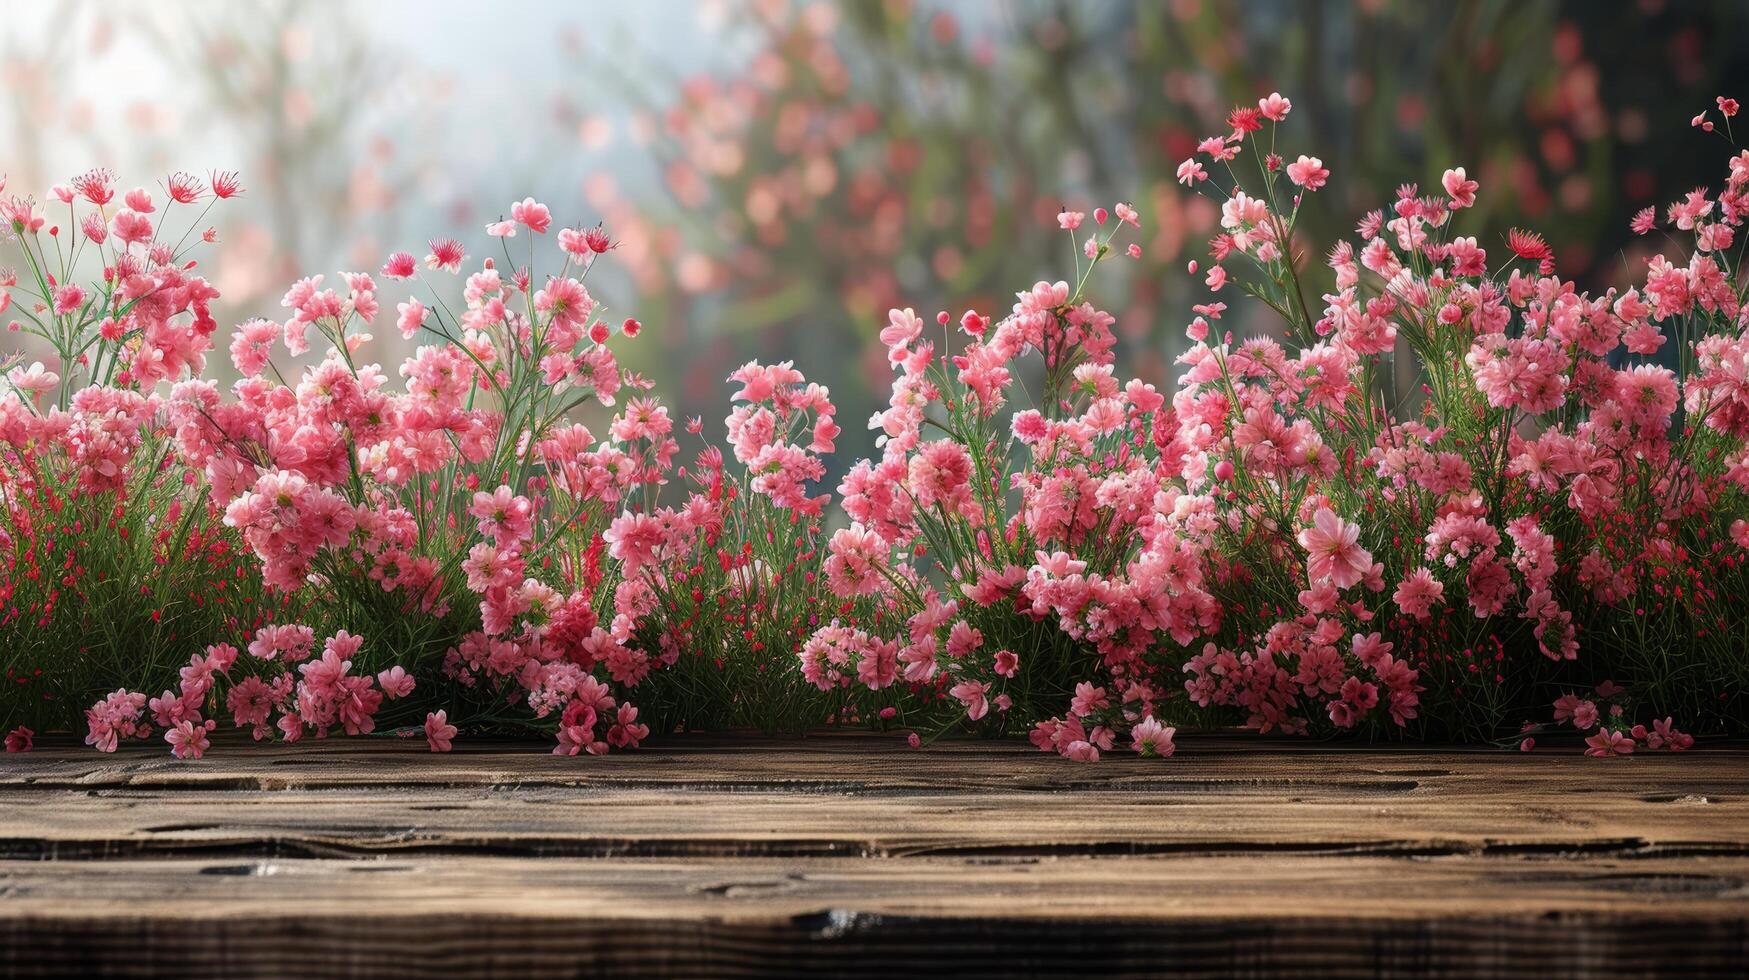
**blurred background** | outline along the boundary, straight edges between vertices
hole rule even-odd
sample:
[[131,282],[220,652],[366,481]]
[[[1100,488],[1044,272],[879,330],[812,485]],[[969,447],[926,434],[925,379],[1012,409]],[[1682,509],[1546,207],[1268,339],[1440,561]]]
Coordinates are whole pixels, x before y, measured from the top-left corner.
[[[221,323],[276,314],[284,286],[299,274],[378,268],[385,253],[451,234],[486,255],[482,226],[524,195],[549,203],[560,224],[604,223],[620,246],[590,288],[620,316],[636,314],[648,329],[623,356],[660,382],[664,397],[720,432],[728,372],[747,359],[791,359],[832,390],[841,410],[840,468],[873,446],[861,423],[882,401],[887,372],[875,336],[888,308],[1005,310],[1015,289],[1074,274],[1069,239],[1055,229],[1055,212],[1133,200],[1143,213],[1142,261],[1113,263],[1098,296],[1118,316],[1124,365],[1153,382],[1170,382],[1194,292],[1182,266],[1203,253],[1217,209],[1171,179],[1199,138],[1224,132],[1227,109],[1279,90],[1295,102],[1279,151],[1319,156],[1334,173],[1302,221],[1315,257],[1406,181],[1434,189],[1445,167],[1463,165],[1484,191],[1464,228],[1493,249],[1513,224],[1544,232],[1564,273],[1587,287],[1621,281],[1640,266],[1626,223],[1633,212],[1721,178],[1729,147],[1687,124],[1719,94],[1749,99],[1748,3],[1459,0],[1442,4],[1303,0],[913,0],[585,3],[203,1],[145,4],[43,0],[8,7],[0,34],[0,165],[11,193],[36,193],[93,165],[114,168],[123,187],[155,187],[168,171],[240,170],[247,194],[214,213],[222,244],[208,270],[225,294]],[[375,357],[392,363],[405,353],[385,323]]]

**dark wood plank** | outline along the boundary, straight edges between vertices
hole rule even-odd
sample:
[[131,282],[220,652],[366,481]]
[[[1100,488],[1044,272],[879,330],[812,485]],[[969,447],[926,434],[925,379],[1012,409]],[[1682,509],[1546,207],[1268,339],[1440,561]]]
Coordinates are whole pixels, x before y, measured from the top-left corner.
[[[358,861],[0,863],[10,909],[0,920],[3,948],[71,975],[95,968],[188,976],[314,975],[370,969],[435,975],[582,975],[608,968],[720,975],[770,970],[892,975],[901,970],[993,972],[1011,967],[1147,975],[1302,969],[1362,975],[1380,967],[1431,975],[1635,975],[1662,970],[1724,972],[1744,956],[1743,891],[1749,881],[1749,859],[1731,859],[1703,872],[1675,859],[1594,859],[1578,862],[1509,856],[1421,860],[1246,855],[975,862],[939,858],[664,861],[480,858]],[[133,907],[92,901],[124,882]]]
[[971,972],[1084,972],[1179,975],[1273,972],[1563,975],[1742,974],[1749,959],[1749,753],[1739,748],[1603,761],[1556,753],[1365,749],[1220,738],[1186,739],[1176,759],[1072,764],[1012,743],[952,743],[915,753],[892,739],[839,735],[811,739],[689,738],[603,759],[557,759],[526,743],[479,744],[439,757],[406,740],[339,740],[304,746],[224,745],[200,763],[175,763],[154,744],[107,756],[64,745],[0,761],[0,974],[273,975],[531,975]]

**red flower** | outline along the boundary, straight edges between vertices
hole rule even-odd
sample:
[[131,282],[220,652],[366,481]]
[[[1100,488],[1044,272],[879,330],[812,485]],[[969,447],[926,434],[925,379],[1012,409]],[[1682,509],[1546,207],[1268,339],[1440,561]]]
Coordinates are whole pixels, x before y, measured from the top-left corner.
[[1518,257],[1539,262],[1539,273],[1543,275],[1551,274],[1554,268],[1552,249],[1540,235],[1534,232],[1514,228],[1509,231],[1507,239],[1508,246]]
[[213,171],[210,176],[210,183],[213,194],[220,199],[227,199],[241,193],[242,188],[238,174],[233,171]]

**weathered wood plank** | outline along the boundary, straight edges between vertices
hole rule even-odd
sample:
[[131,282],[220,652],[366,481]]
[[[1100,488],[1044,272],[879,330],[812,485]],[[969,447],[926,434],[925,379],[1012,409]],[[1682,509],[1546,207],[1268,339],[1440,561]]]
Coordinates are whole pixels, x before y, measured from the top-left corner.
[[556,759],[530,744],[486,744],[438,757],[409,742],[353,739],[293,747],[226,745],[198,764],[172,762],[153,744],[106,757],[69,746],[0,759],[0,974],[121,972],[187,976],[371,974],[476,975],[851,973],[1036,971],[1191,975],[1302,970],[1339,974],[1743,975],[1749,960],[1749,753],[1738,748],[1597,762],[1568,754],[1372,749],[1188,738],[1176,759],[1071,764],[1011,743],[954,743],[915,753],[892,740],[846,735],[802,740],[691,737],[604,759]]
[[[582,973],[613,964],[728,973],[773,966],[875,974],[892,969],[868,956],[903,956],[941,970],[1021,963],[1051,969],[1161,973],[1308,967],[1360,973],[1380,965],[1457,976],[1499,969],[1632,975],[1654,969],[1721,970],[1746,954],[1743,918],[1749,859],[1716,862],[1704,873],[1673,859],[1564,861],[1516,856],[1420,860],[1253,856],[975,862],[937,858],[667,861],[484,858],[354,861],[0,863],[0,934],[11,952],[54,950],[62,967],[134,965],[155,973],[172,964],[179,975],[306,974],[367,965],[420,972]],[[91,897],[123,883],[127,890],[100,916]]]
[[974,794],[920,793],[896,797],[784,793],[505,788],[458,790],[251,791],[240,793],[39,792],[7,802],[0,856],[55,859],[213,853],[247,856],[318,856],[385,851],[437,853],[525,853],[535,856],[725,856],[1121,853],[1232,853],[1258,849],[1413,855],[1523,851],[1684,855],[1749,855],[1749,810],[1739,798],[1712,803],[1652,803],[1637,799],[1564,799],[1552,792],[1469,803],[1448,793],[1373,798],[1308,792],[1288,801],[1257,795],[1081,792],[1060,795],[994,792]]
[[1599,762],[1568,754],[1362,751],[1275,753],[1218,741],[1165,762],[1119,758],[1089,767],[1010,745],[982,743],[914,754],[887,740],[840,737],[801,743],[679,743],[666,750],[593,759],[555,759],[520,745],[435,757],[393,741],[366,752],[345,741],[301,750],[237,747],[191,766],[138,748],[112,758],[69,751],[0,770],[0,793],[10,816],[0,834],[0,856],[109,856],[187,852],[294,856],[382,850],[450,852],[519,850],[552,856],[1012,854],[1067,852],[1140,853],[1277,850],[1437,854],[1513,850],[1732,855],[1749,846],[1749,753],[1726,751]]

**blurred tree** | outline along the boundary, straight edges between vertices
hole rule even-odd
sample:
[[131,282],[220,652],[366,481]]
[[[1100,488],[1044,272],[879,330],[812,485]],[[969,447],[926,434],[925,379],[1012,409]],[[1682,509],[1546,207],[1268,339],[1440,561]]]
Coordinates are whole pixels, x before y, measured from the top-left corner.
[[408,217],[420,220],[418,231],[430,231],[429,220],[405,213],[401,197],[436,165],[422,149],[439,117],[446,85],[424,81],[415,67],[398,62],[361,26],[356,12],[342,0],[308,0],[295,4],[228,4],[204,7],[200,16],[166,18],[142,12],[135,22],[176,75],[194,82],[191,116],[235,139],[250,155],[239,163],[248,188],[249,223],[238,228],[220,273],[227,302],[234,308],[260,310],[268,293],[275,297],[288,281],[339,262],[374,271]]

